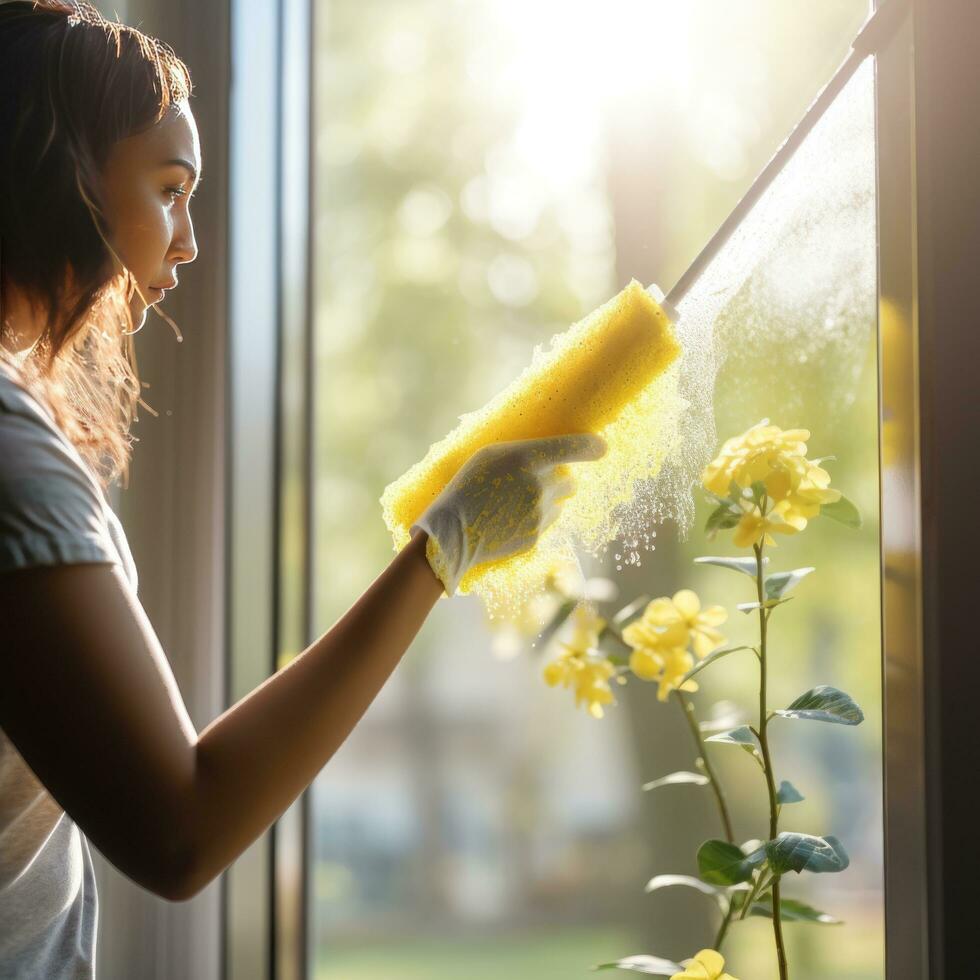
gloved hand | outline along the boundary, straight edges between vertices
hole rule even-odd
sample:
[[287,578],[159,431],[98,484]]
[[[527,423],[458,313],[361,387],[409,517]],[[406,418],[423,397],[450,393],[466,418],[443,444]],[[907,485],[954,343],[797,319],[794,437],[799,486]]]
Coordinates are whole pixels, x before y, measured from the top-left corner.
[[500,559],[532,548],[540,535],[559,515],[561,503],[574,493],[575,483],[565,463],[598,459],[606,453],[606,442],[598,435],[587,433],[493,443],[482,448],[472,455],[411,528],[427,531],[426,556],[433,570],[451,597],[468,570],[477,564]]

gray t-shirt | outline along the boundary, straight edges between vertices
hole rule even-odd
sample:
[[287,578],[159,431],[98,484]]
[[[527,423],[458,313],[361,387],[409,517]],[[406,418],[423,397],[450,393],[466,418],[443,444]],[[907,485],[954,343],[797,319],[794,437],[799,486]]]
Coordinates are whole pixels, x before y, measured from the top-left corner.
[[[47,791],[0,728],[0,979],[88,980],[95,977],[98,901],[89,844],[76,825]],[[65,563],[100,562],[120,564],[135,595],[138,574],[123,530],[93,474],[43,406],[15,383],[0,360],[0,573],[17,568]]]

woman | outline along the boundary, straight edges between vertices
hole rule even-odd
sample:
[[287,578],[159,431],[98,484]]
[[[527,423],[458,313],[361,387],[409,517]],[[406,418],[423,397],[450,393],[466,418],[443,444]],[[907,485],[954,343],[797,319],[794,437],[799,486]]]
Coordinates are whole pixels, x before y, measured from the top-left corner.
[[176,280],[178,267],[197,257],[189,204],[203,170],[187,70],[169,48],[129,27],[108,23],[82,0],[13,0],[0,7],[0,579],[0,976],[61,978],[94,976],[97,899],[87,840],[139,885],[173,901],[191,898],[225,869],[287,809],[337,750],[385,682],[443,591],[450,595],[472,565],[530,548],[574,489],[565,463],[598,458],[606,450],[600,438],[586,434],[494,444],[473,455],[412,529],[412,539],[328,633],[198,734],[191,723],[164,654],[136,596],[137,575],[122,527],[106,502],[105,487],[128,471],[130,428],[140,393],[131,336]]

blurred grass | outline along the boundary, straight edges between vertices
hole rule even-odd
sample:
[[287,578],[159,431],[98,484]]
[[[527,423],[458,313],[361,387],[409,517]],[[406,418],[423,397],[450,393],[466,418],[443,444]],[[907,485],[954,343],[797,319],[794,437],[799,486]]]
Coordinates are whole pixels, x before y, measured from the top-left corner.
[[523,980],[572,980],[603,975],[614,976],[613,971],[598,975],[591,970],[592,965],[618,958],[636,951],[629,932],[615,929],[566,929],[547,933],[515,933],[473,940],[399,939],[388,944],[382,940],[369,945],[337,943],[319,950],[313,980],[450,980],[465,976],[469,980],[503,980],[508,977]]
[[[366,943],[341,942],[319,949],[313,980],[451,980],[583,980],[588,977],[633,975],[615,970],[597,975],[591,966],[643,951],[627,930],[607,929],[567,929],[543,933],[515,933],[479,939],[401,939]],[[876,921],[869,921],[866,928],[817,927],[802,925],[785,926],[789,957],[796,977],[817,980],[813,969],[818,963],[821,977],[832,975],[835,980],[878,980],[883,974],[882,951]],[[739,923],[733,933],[727,966],[739,980],[768,980],[775,977],[770,922],[757,919]],[[826,947],[833,947],[832,964],[827,964]]]

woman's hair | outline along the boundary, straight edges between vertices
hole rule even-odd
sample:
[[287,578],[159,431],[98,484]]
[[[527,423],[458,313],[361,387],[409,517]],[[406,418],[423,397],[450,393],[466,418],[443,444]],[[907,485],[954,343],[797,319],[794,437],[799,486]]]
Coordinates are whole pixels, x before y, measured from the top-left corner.
[[[86,0],[0,0],[0,355],[27,389],[44,403],[104,487],[128,471],[133,438],[128,434],[139,404],[152,411],[141,399],[129,303],[137,282],[110,246],[112,230],[106,219],[101,174],[114,144],[159,122],[174,104],[190,97],[192,86],[188,70],[167,45],[123,24],[108,21]],[[37,344],[22,361],[4,349],[3,311],[13,286],[45,323]]]

